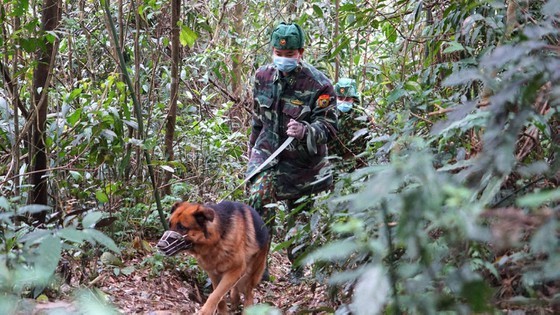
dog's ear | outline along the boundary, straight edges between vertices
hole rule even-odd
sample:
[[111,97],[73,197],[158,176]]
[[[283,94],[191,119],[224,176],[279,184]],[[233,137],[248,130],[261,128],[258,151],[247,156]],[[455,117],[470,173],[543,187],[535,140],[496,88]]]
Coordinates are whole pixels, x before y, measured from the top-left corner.
[[214,210],[210,208],[202,206],[200,206],[197,212],[194,213],[194,215],[195,219],[200,226],[205,226],[206,221],[211,222],[214,220],[215,214]]
[[177,202],[173,204],[171,208],[170,213],[171,214],[180,206],[182,202]]

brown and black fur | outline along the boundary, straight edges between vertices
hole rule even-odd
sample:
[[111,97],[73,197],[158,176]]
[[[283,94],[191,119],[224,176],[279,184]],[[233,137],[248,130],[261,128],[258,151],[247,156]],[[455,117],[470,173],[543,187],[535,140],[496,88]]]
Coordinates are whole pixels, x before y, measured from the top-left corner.
[[251,207],[242,203],[225,201],[218,204],[205,205],[186,202],[178,202],[172,208],[172,213],[170,219],[170,229],[183,235],[187,241],[192,243],[192,247],[187,251],[197,259],[201,268],[206,271],[213,285],[213,290],[198,314],[213,314],[217,308],[220,314],[227,314],[228,310],[224,297],[231,290],[230,294],[232,307],[237,308],[240,301],[240,294],[244,294],[244,308],[253,303],[253,291],[259,282],[265,269],[266,259],[269,249],[269,235],[264,223],[258,213]]

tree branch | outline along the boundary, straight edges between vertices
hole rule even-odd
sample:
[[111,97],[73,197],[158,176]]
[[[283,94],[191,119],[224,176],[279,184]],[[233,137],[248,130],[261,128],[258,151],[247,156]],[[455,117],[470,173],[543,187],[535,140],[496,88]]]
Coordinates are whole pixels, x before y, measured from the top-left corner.
[[18,88],[17,87],[17,83],[14,82],[10,76],[10,74],[8,70],[0,60],[0,69],[2,73],[2,77],[8,87],[8,92],[11,98],[15,100],[17,107],[22,113],[24,117],[24,118],[28,119],[29,115],[29,113],[19,98],[15,98],[12,92],[13,91]]

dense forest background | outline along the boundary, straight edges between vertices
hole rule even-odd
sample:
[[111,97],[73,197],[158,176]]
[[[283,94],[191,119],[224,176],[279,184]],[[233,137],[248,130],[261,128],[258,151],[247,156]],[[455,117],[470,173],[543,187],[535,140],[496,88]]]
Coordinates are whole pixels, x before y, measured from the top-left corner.
[[[279,203],[279,237],[274,243],[276,252],[297,244],[306,250],[305,260],[317,281],[328,285],[331,298],[337,301],[327,312],[366,314],[496,313],[516,310],[533,314],[560,313],[560,119],[560,2],[539,0],[325,1],[197,1],[125,0],[111,1],[5,0],[0,3],[0,314],[24,312],[22,300],[61,297],[58,287],[67,277],[80,275],[70,295],[87,310],[111,312],[95,292],[98,260],[121,278],[139,269],[161,270],[172,267],[149,246],[165,230],[166,209],[177,200],[213,202],[230,193],[229,199],[247,201],[243,189],[234,189],[243,181],[252,101],[252,77],[259,66],[270,62],[269,34],[279,21],[295,21],[306,30],[305,60],[320,69],[334,81],[341,77],[355,78],[372,129],[363,130],[369,142],[358,157],[368,164],[349,174],[340,174],[333,190],[315,197],[315,206],[295,225],[285,224],[297,213]],[[151,254],[136,266],[123,266],[121,258]]]

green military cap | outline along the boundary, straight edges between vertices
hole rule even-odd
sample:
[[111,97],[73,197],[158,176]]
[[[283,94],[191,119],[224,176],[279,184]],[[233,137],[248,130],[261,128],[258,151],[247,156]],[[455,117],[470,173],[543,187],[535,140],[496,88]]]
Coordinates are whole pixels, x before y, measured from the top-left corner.
[[335,85],[335,92],[337,96],[344,97],[351,97],[357,99],[359,99],[359,94],[358,94],[355,80],[348,78],[341,78]]
[[283,22],[276,27],[272,33],[271,38],[271,45],[277,49],[285,49],[292,50],[299,49],[303,48],[304,40],[304,35],[302,30],[300,26],[294,23],[287,24]]

